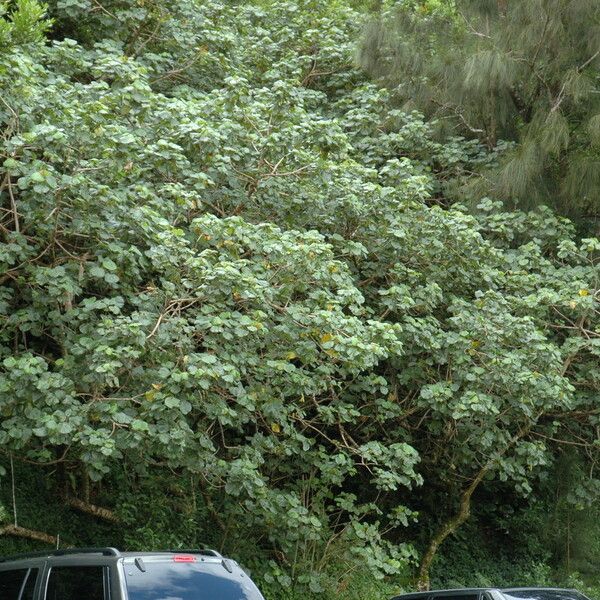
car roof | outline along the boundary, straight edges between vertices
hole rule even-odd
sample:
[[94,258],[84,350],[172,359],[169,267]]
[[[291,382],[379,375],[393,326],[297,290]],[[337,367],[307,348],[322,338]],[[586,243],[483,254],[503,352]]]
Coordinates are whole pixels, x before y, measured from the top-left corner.
[[92,562],[104,564],[123,559],[127,560],[138,557],[155,560],[165,559],[175,555],[193,555],[203,562],[222,562],[227,563],[232,562],[237,565],[234,561],[226,558],[216,551],[207,549],[180,549],[137,552],[131,551],[123,552],[111,547],[103,548],[71,548],[59,550],[53,550],[34,552],[3,557],[0,557],[0,568],[9,565],[19,565],[37,563],[45,561],[50,561],[54,563]]
[[568,592],[577,591],[572,588],[547,587],[511,587],[509,588],[500,588],[499,587],[500,591],[506,592],[529,591],[561,591]]
[[450,596],[453,595],[459,595],[467,593],[477,593],[499,588],[483,587],[477,588],[460,588],[444,589],[416,592],[410,592],[398,595],[394,598],[424,598],[434,594],[442,594]]
[[434,595],[438,595],[451,596],[468,594],[473,593],[478,593],[486,591],[495,590],[508,593],[513,592],[529,592],[544,591],[567,592],[573,592],[577,590],[565,588],[551,587],[537,587],[531,586],[529,587],[506,587],[508,588],[492,587],[464,588],[438,589],[420,592],[408,592],[395,596],[393,600],[401,599],[406,600],[424,598]]

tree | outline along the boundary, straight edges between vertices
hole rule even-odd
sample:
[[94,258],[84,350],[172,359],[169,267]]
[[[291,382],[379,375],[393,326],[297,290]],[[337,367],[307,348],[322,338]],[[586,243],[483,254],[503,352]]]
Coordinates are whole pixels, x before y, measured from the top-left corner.
[[478,197],[487,195],[507,201],[510,206],[526,207],[538,204],[549,204],[589,225],[599,214],[600,200],[597,176],[599,104],[596,73],[600,58],[600,48],[597,42],[598,14],[595,1],[537,0],[529,2],[512,2],[459,0],[445,3],[420,2],[395,4],[368,27],[361,53],[361,63],[372,73],[382,78],[404,106],[415,106],[437,121],[442,131],[454,131],[480,140],[492,148],[510,142],[498,167],[480,172],[476,182],[471,182],[471,193]]

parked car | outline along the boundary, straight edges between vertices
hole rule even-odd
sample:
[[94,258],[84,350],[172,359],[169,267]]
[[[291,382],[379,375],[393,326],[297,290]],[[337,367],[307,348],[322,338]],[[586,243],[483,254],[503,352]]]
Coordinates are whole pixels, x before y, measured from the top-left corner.
[[0,558],[0,600],[257,600],[265,600],[250,578],[235,561],[224,557],[214,550],[181,550],[150,552],[121,552],[114,548],[81,548],[32,553]]
[[575,590],[571,589],[527,587],[513,588],[475,588],[436,590],[403,594],[396,596],[391,600],[589,600],[586,596]]

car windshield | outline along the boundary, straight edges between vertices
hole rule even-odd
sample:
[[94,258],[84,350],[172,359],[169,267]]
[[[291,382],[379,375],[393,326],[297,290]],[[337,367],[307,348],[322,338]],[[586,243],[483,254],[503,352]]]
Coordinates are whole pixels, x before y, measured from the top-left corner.
[[232,575],[220,564],[214,564],[190,562],[181,563],[177,562],[148,562],[144,564],[144,571],[132,565],[126,565],[125,569],[128,594],[129,600],[264,600],[259,591],[249,578],[236,569]]
[[573,590],[514,590],[512,591],[503,591],[502,594],[509,600],[588,600],[587,597]]

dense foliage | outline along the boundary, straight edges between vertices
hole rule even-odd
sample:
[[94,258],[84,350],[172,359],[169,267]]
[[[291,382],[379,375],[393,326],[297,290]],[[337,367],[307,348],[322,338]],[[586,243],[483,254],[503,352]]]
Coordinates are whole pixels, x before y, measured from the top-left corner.
[[[355,47],[366,17],[341,1],[204,1],[55,0],[46,8],[31,0],[2,4],[0,67],[2,138],[0,287],[0,441],[4,458],[2,529],[16,549],[60,533],[64,543],[113,543],[138,548],[214,545],[242,559],[274,594],[292,583],[298,591],[373,595],[384,575],[405,582],[418,564],[423,585],[437,550],[474,513],[499,529],[519,531],[522,510],[540,511],[554,492],[565,447],[580,449],[568,491],[560,491],[560,510],[578,515],[597,502],[598,480],[594,477],[600,384],[599,240],[577,237],[572,224],[547,210],[507,212],[498,202],[482,198],[475,208],[439,206],[444,190],[477,169],[490,168],[500,159],[477,141],[434,137],[435,125],[393,107],[389,92],[379,88],[354,66]],[[79,527],[78,511],[107,524]],[[561,561],[531,546],[541,561]]]

